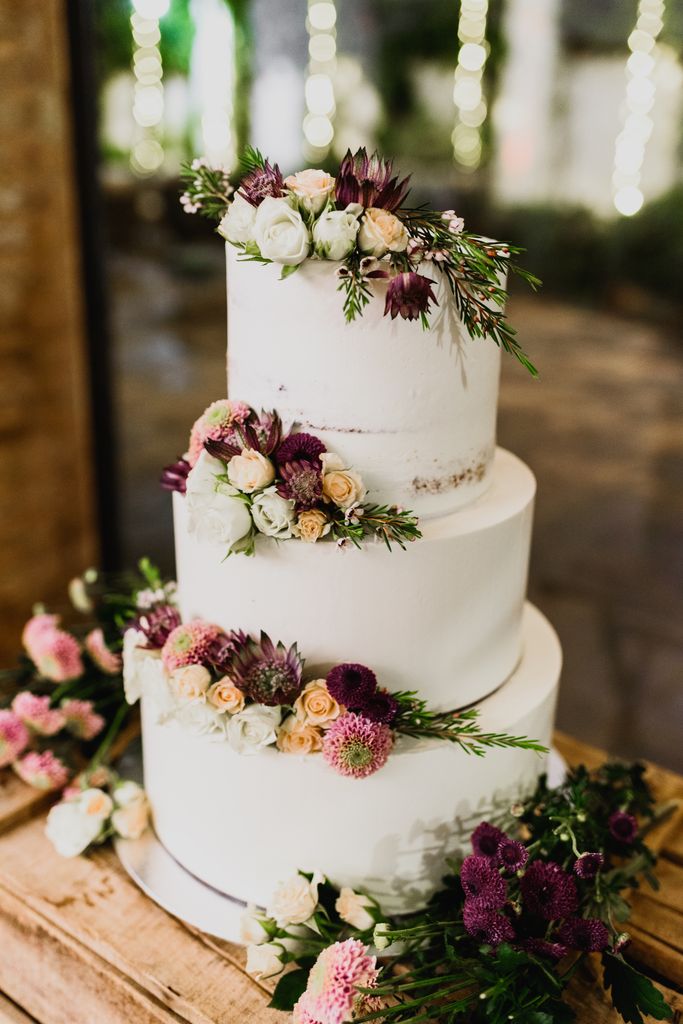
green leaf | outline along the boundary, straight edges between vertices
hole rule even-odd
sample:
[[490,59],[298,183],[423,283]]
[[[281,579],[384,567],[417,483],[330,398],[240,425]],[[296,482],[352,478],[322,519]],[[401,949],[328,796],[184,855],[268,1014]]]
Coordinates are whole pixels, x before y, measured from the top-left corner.
[[672,1011],[666,1002],[662,994],[651,981],[628,964],[622,957],[608,953],[603,953],[602,960],[604,975],[603,983],[606,990],[611,989],[611,996],[614,1007],[627,1024],[644,1024],[643,1014],[659,1020],[671,1019]]
[[284,974],[277,983],[269,1007],[282,1011],[291,1012],[294,1006],[306,988],[309,973],[309,969],[301,968]]
[[295,265],[283,265],[282,270],[280,276],[280,280],[284,280],[295,273],[300,268],[301,264],[297,264]]

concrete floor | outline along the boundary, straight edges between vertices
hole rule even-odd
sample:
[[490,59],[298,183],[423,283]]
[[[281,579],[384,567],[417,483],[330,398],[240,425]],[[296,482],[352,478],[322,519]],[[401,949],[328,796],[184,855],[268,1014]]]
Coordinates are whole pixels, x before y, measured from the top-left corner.
[[[510,314],[526,347],[542,371],[542,381],[534,381],[510,359],[504,360],[498,439],[532,466],[539,484],[529,594],[554,623],[564,646],[565,662],[559,712],[559,727],[621,755],[650,758],[683,771],[683,341],[668,327],[539,296],[518,295],[510,301]],[[185,449],[188,426],[209,401],[225,393],[225,300],[221,246],[210,243],[168,253],[164,265],[153,255],[114,255],[110,263],[114,328],[122,523],[127,563],[146,553],[172,570],[172,537],[169,500],[156,484],[160,466]]]

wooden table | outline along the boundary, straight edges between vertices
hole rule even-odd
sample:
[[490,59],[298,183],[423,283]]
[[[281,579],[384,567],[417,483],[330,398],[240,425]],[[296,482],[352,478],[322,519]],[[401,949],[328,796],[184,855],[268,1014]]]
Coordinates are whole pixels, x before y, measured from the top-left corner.
[[[126,876],[112,850],[104,847],[89,856],[66,861],[55,854],[43,833],[45,810],[49,800],[25,786],[9,772],[0,772],[0,994],[0,1024],[168,1024],[185,1021],[194,1024],[284,1024],[288,1017],[267,1008],[268,988],[245,975],[242,949],[211,938],[179,922],[148,900]],[[634,895],[634,914],[628,928],[634,939],[628,955],[659,982],[683,1020],[683,816],[679,811],[651,835],[660,852],[658,893],[647,889]],[[573,981],[570,996],[580,1024],[615,1024],[620,1018],[606,1006],[597,972],[591,964]],[[683,799],[683,778],[651,765],[650,778],[659,800]],[[598,764],[604,757],[603,753],[560,734],[556,744],[570,763]]]

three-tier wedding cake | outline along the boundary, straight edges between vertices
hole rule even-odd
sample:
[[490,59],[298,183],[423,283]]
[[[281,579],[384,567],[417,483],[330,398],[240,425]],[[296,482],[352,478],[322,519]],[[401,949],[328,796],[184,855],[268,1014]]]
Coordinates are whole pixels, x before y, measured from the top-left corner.
[[285,178],[259,156],[235,196],[224,179],[228,318],[228,397],[214,402],[194,426],[187,456],[166,473],[173,489],[179,616],[155,650],[149,621],[126,641],[129,687],[141,690],[145,781],[158,839],[191,874],[236,899],[265,906],[277,883],[298,869],[323,870],[334,882],[368,890],[392,913],[422,906],[437,886],[447,860],[481,818],[500,819],[533,786],[545,763],[534,744],[549,747],[561,665],[561,650],[551,626],[525,598],[535,485],[533,474],[516,456],[495,446],[500,347],[513,347],[504,318],[502,291],[510,249],[466,233],[453,211],[422,217],[405,209],[405,190],[383,162],[349,156],[335,178],[316,171]]

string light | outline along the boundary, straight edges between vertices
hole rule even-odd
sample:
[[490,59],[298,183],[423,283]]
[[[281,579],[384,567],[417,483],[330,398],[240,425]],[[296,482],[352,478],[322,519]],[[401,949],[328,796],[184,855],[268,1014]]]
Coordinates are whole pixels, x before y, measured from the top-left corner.
[[461,0],[458,34],[460,46],[454,77],[453,99],[456,109],[456,117],[452,137],[453,151],[456,162],[464,169],[473,170],[480,164],[482,152],[481,130],[488,112],[482,86],[485,67],[489,52],[489,47],[486,41],[486,28],[488,8],[488,0]]
[[655,84],[651,76],[655,67],[657,52],[656,41],[662,29],[665,6],[664,0],[639,0],[636,25],[626,41],[630,52],[626,67],[625,113],[623,127],[616,140],[613,179],[613,202],[617,212],[625,216],[631,216],[638,212],[643,205],[644,197],[641,187],[642,168],[647,144],[653,129],[653,121],[649,115],[654,104],[655,94]]
[[333,119],[335,112],[335,102],[333,77],[336,66],[336,26],[337,12],[333,0],[308,0],[307,29],[309,37],[308,47],[309,59],[304,93],[306,111],[303,123],[305,156],[311,160],[321,160],[328,154],[334,135]]
[[212,165],[231,169],[236,162],[236,143],[233,130],[236,75],[235,54],[235,27],[230,5],[223,0],[190,0],[190,10],[196,28],[191,60],[191,91],[196,105],[201,113],[196,146]]
[[165,157],[160,138],[164,114],[163,68],[159,43],[161,38],[159,20],[168,10],[171,0],[133,0],[133,13],[130,19],[134,44],[133,61],[133,71],[135,79],[133,111],[133,117],[139,128],[138,138],[133,147],[130,159],[131,166],[136,173],[143,175],[152,174],[160,168]]

